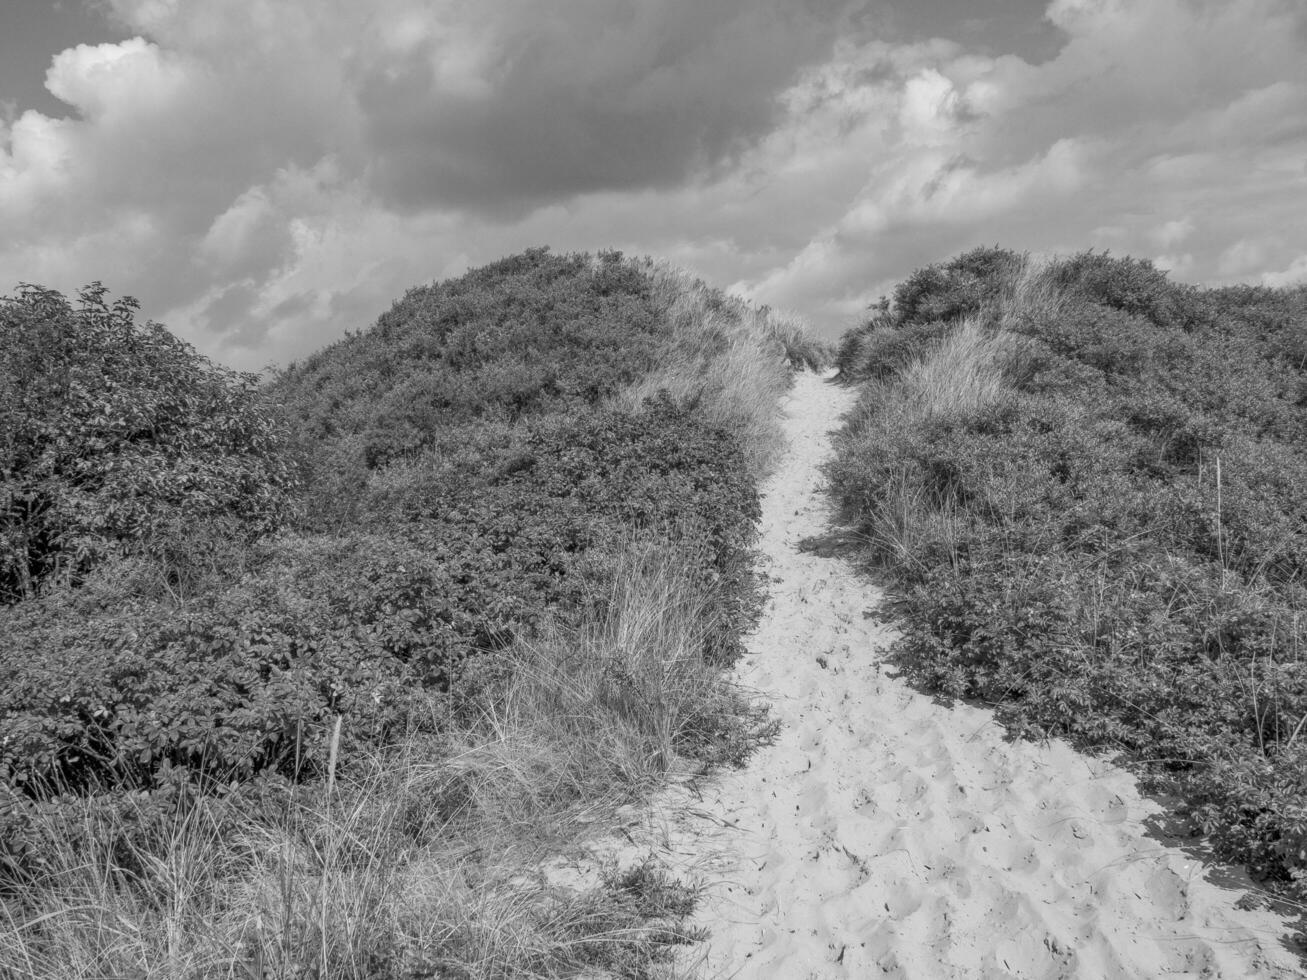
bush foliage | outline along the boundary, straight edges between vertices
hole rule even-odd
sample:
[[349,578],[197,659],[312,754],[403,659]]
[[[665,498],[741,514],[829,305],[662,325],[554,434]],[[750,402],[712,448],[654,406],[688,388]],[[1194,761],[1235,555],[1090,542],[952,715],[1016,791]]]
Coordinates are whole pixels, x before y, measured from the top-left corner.
[[369,331],[349,336],[293,367],[273,384],[273,398],[286,406],[307,444],[330,457],[344,441],[368,470],[424,449],[452,425],[476,420],[513,422],[527,416],[597,403],[652,368],[670,328],[652,301],[650,275],[618,253],[558,256],[538,248],[472,271],[459,278],[410,290]]
[[[895,294],[895,304],[844,338],[839,359],[843,377],[864,382],[862,399],[841,432],[829,471],[835,491],[874,543],[873,554],[895,574],[904,631],[897,650],[911,675],[941,693],[993,701],[1012,724],[1028,734],[1061,734],[1128,752],[1161,784],[1183,796],[1187,813],[1224,851],[1270,879],[1307,881],[1307,579],[1307,361],[1307,290],[1201,289],[1174,284],[1149,263],[1088,252],[1038,267],[1012,252],[984,248],[914,274]],[[957,376],[960,346],[948,339],[977,328],[991,336],[990,356],[969,363],[999,393],[973,405],[945,396],[915,399],[911,380],[924,372]]]
[[298,477],[280,425],[257,395],[257,377],[215,367],[157,323],[136,324],[132,299],[110,300],[98,282],[82,290],[76,308],[57,292],[32,286],[0,301],[0,604],[30,598],[51,584],[74,582],[107,557],[144,553],[163,558],[182,550],[201,525],[219,523],[230,533],[253,537],[276,528],[285,518]]
[[[168,820],[178,800],[200,793],[244,794],[320,776],[329,764],[326,733],[343,716],[341,758],[352,758],[414,730],[444,724],[428,710],[433,696],[456,695],[474,658],[603,614],[617,569],[633,546],[673,550],[688,587],[708,598],[699,657],[710,663],[730,662],[757,608],[750,553],[757,513],[756,472],[736,432],[708,419],[696,395],[656,393],[631,405],[613,397],[675,355],[673,332],[647,268],[614,254],[560,257],[536,250],[410,293],[372,328],[328,348],[265,387],[202,362],[158,325],[134,327],[128,302],[108,307],[97,287],[77,312],[49,291],[26,291],[3,307],[3,325],[21,340],[0,358],[19,394],[4,410],[27,425],[9,444],[4,486],[10,515],[46,514],[43,546],[77,558],[77,574],[54,574],[55,558],[45,559],[41,589],[27,588],[8,570],[11,605],[0,609],[0,671],[11,681],[0,689],[0,876],[38,869],[50,814],[83,812],[88,797],[141,821]],[[0,568],[34,567],[30,530],[6,528]],[[85,505],[26,504],[63,480]],[[176,588],[177,564],[187,564],[189,588]],[[95,534],[98,543],[83,561],[79,543]],[[84,455],[94,465],[70,470],[68,462]]]

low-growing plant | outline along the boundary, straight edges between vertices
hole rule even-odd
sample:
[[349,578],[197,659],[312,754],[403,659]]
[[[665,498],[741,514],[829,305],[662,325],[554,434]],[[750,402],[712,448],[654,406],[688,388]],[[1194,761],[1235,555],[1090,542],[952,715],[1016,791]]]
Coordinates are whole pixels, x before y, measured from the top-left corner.
[[893,290],[893,311],[896,322],[902,324],[924,324],[936,321],[948,321],[974,316],[993,308],[1008,283],[1021,272],[1025,259],[1020,254],[993,246],[975,248],[945,263],[925,267],[915,272]]
[[413,691],[448,689],[469,657],[505,647],[550,617],[602,607],[615,541],[633,532],[678,533],[694,545],[681,548],[686,572],[711,597],[718,614],[703,637],[699,656],[719,663],[732,661],[756,610],[751,565],[757,498],[741,454],[725,431],[707,427],[665,399],[637,413],[607,412],[542,430],[523,443],[535,464],[510,473],[493,473],[479,486],[426,488],[423,511],[346,535],[285,538],[266,546],[255,568],[238,582],[178,609],[170,602],[139,602],[97,610],[85,593],[56,593],[0,612],[10,643],[0,654],[9,683],[0,694],[0,776],[12,791],[39,799],[46,785],[71,791],[162,790],[172,783],[227,784],[270,771],[292,778],[322,771],[326,760],[303,744],[321,745],[317,735],[334,716],[347,716],[352,739],[378,745],[408,723]]

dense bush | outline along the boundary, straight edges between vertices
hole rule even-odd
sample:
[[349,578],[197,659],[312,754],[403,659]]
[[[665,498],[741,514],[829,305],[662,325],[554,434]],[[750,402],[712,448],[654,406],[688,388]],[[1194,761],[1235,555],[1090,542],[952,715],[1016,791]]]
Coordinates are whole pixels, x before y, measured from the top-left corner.
[[272,388],[272,397],[286,406],[303,437],[319,452],[353,436],[358,459],[368,470],[427,447],[436,434],[452,424],[478,420],[512,420],[573,405],[593,404],[652,368],[669,328],[651,301],[649,275],[617,254],[557,256],[537,248],[468,273],[459,278],[411,290],[370,329],[333,344],[287,372]]
[[[471,658],[605,613],[617,567],[636,542],[674,550],[685,586],[709,601],[699,656],[710,663],[729,663],[758,608],[750,551],[758,509],[753,469],[738,433],[708,421],[694,396],[675,400],[664,392],[628,409],[604,407],[601,400],[652,366],[668,329],[642,271],[616,256],[556,258],[537,250],[405,297],[374,329],[326,350],[255,397],[249,378],[230,390],[231,404],[273,433],[269,406],[283,400],[298,450],[312,457],[299,525],[267,534],[285,512],[294,458],[268,447],[264,495],[283,509],[241,510],[200,483],[180,483],[171,502],[193,520],[182,532],[193,554],[123,551],[0,612],[0,673],[11,681],[0,689],[0,865],[29,870],[41,860],[37,815],[77,813],[88,795],[141,819],[167,820],[177,799],[196,792],[245,793],[321,775],[327,764],[327,734],[341,717],[346,760],[416,727],[444,724],[428,710],[432,696],[458,691]],[[159,580],[177,560],[196,568],[196,587],[182,593]],[[164,376],[140,381],[167,391],[189,361],[151,363]],[[181,373],[198,406],[208,406],[204,377]],[[159,327],[151,327],[159,350],[186,352]],[[166,403],[154,388],[139,395],[147,404]],[[229,439],[245,432],[215,415]]]
[[1005,288],[1022,264],[1022,257],[1016,253],[996,247],[980,247],[967,252],[944,264],[929,266],[915,272],[894,290],[893,302],[896,319],[903,324],[924,324],[935,321],[959,319],[994,307]]
[[155,323],[134,323],[135,301],[123,298],[110,305],[105,288],[95,284],[82,290],[77,308],[55,291],[30,286],[0,301],[0,604],[31,597],[51,583],[74,581],[107,557],[138,553],[174,558],[197,527],[219,521],[232,533],[254,536],[275,528],[286,515],[297,469],[280,429],[257,396],[257,378],[216,367]]
[[[1190,817],[1225,850],[1271,879],[1307,878],[1307,788],[1302,767],[1307,715],[1307,528],[1304,361],[1293,359],[1307,325],[1304,290],[1201,290],[1173,284],[1149,263],[1087,253],[1040,268],[1012,266],[1008,252],[917,272],[896,294],[896,309],[882,314],[846,344],[845,374],[866,383],[859,407],[845,422],[829,472],[836,492],[871,539],[875,555],[896,574],[904,633],[897,650],[910,674],[936,691],[995,702],[1014,727],[1031,734],[1062,734],[1129,752],[1156,779],[1181,794]],[[989,379],[1008,392],[966,411],[923,408],[913,378],[960,356],[935,317],[945,311],[998,330]]]
[[844,377],[871,378],[889,378],[918,358],[946,336],[952,325],[946,320],[934,320],[923,323],[901,323],[890,318],[878,317],[857,328],[848,332],[842,340],[836,364]]

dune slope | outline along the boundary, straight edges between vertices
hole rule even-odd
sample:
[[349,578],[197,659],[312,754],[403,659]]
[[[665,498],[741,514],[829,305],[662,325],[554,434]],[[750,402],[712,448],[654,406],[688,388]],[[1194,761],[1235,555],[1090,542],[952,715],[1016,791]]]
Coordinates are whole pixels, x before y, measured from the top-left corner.
[[1182,850],[1149,835],[1145,822],[1161,808],[1139,794],[1130,775],[1111,763],[1075,752],[1066,743],[1010,743],[985,709],[940,704],[898,680],[884,653],[894,634],[873,615],[880,594],[843,559],[799,543],[832,532],[818,467],[829,451],[829,434],[855,393],[803,373],[783,406],[789,449],[764,490],[762,551],[771,598],[739,678],[770,702],[783,727],[775,743],[755,754],[746,768],[675,789],[645,831],[665,862],[710,883],[697,917],[712,937],[693,954],[711,977],[851,977],[1292,977],[1302,972],[1287,942],[1289,921],[1267,910],[1236,907],[1247,892],[1213,885],[1210,870]]

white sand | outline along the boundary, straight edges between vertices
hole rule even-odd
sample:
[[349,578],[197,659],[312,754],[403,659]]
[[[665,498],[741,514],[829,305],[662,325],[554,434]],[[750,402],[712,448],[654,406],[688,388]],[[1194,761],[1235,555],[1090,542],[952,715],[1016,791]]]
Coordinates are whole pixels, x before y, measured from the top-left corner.
[[840,559],[798,552],[799,540],[828,531],[829,511],[817,466],[829,451],[829,435],[855,394],[805,373],[783,405],[790,449],[765,490],[761,544],[772,600],[739,671],[740,681],[770,701],[784,727],[775,744],[756,753],[746,768],[669,791],[654,818],[629,830],[674,869],[689,869],[709,887],[697,919],[712,935],[695,953],[709,976],[790,980],[836,977],[971,978],[1023,977],[1146,978],[1174,976],[1243,978],[1301,976],[1299,961],[1284,945],[1289,922],[1268,911],[1235,908],[1243,893],[1211,884],[1201,863],[1147,835],[1142,821],[1160,807],[1140,796],[1127,772],[1058,743],[1006,743],[990,712],[972,707],[946,707],[911,689],[882,660],[891,632],[863,613],[878,604],[879,592]]

